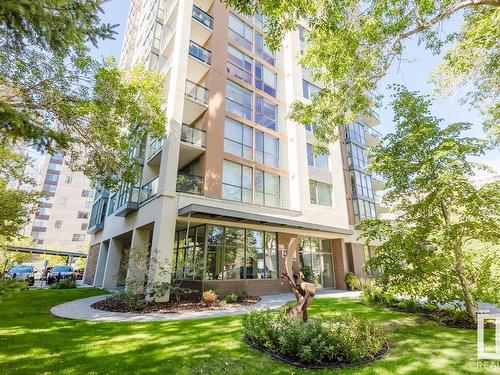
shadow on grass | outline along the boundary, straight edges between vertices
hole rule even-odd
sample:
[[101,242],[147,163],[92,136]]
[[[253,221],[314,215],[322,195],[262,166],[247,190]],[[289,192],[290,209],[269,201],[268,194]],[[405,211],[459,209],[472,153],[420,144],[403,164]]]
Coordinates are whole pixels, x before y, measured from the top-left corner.
[[[294,374],[308,373],[272,359],[243,343],[241,339],[243,333],[239,317],[233,317],[188,321],[133,323],[103,323],[63,320],[52,317],[49,312],[50,307],[75,299],[88,297],[102,292],[91,289],[80,290],[44,290],[23,292],[8,296],[0,302],[0,373],[111,373],[216,374]],[[475,365],[475,332],[441,327],[431,322],[420,324],[409,314],[368,307],[353,300],[337,299],[318,299],[313,302],[310,311],[311,316],[330,318],[337,314],[349,312],[358,317],[371,320],[389,327],[391,341],[394,346],[387,357],[380,361],[360,368],[340,370],[334,373],[351,374],[433,374],[482,373],[482,369]],[[332,373],[332,371],[314,371],[315,374]]]

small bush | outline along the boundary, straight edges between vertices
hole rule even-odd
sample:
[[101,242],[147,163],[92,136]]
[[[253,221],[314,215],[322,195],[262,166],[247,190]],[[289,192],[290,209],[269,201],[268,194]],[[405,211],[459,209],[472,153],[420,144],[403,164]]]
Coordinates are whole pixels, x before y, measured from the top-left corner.
[[362,295],[361,297],[363,302],[368,305],[378,305],[393,306],[397,305],[397,301],[395,297],[392,293],[384,291],[373,283],[367,283],[362,286]]
[[471,322],[471,320],[465,310],[458,309],[454,311],[453,318],[453,322],[456,324],[461,325],[465,325]]
[[199,299],[199,291],[194,289],[185,288],[177,287],[171,287],[170,290],[170,297],[176,301],[176,302],[180,302],[186,300],[187,300],[198,297]]
[[212,306],[216,304],[218,300],[218,297],[215,291],[211,290],[205,290],[202,295],[201,302],[206,306]]
[[382,350],[387,341],[387,336],[385,332],[370,322],[364,321],[349,315],[336,318],[330,321],[312,320],[305,323],[301,320],[286,316],[281,312],[277,314],[269,311],[253,311],[243,316],[243,324],[245,336],[253,343],[265,349],[275,352],[291,360],[297,360],[304,364],[314,364],[347,363],[356,362],[373,357]]
[[62,279],[55,283],[51,285],[50,284],[50,289],[72,289],[76,288],[76,282],[74,279],[68,278],[70,279]]
[[229,303],[233,303],[238,302],[238,296],[234,294],[230,294],[225,297],[225,302]]
[[241,285],[240,288],[239,287],[236,297],[237,295],[237,301],[241,301],[240,302],[246,299],[247,299],[248,295],[245,285]]
[[353,272],[348,272],[345,277],[345,281],[347,284],[348,285],[354,289],[358,289],[360,285],[360,283],[358,279]]
[[147,303],[143,295],[138,295],[133,293],[132,291],[128,290],[129,291],[124,291],[113,295],[107,298],[107,301],[109,301],[115,306],[120,309],[125,309],[131,311],[138,311],[142,310]]
[[14,291],[28,290],[28,284],[25,282],[9,279],[6,280],[0,280],[0,295],[3,294]]

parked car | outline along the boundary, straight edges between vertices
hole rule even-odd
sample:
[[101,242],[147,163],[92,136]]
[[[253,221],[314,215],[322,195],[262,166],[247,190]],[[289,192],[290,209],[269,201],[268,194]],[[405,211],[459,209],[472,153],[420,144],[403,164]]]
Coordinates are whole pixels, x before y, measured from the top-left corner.
[[33,266],[29,265],[16,265],[9,269],[9,270],[5,275],[5,279],[14,279],[20,281],[24,281],[28,283],[28,285],[32,286],[34,285],[36,270]]
[[78,269],[74,271],[75,279],[76,280],[82,280],[83,278],[84,271],[82,269]]
[[47,284],[52,284],[62,279],[74,279],[74,276],[75,277],[73,268],[71,266],[61,265],[57,265],[59,266],[54,266],[50,271],[47,276]]

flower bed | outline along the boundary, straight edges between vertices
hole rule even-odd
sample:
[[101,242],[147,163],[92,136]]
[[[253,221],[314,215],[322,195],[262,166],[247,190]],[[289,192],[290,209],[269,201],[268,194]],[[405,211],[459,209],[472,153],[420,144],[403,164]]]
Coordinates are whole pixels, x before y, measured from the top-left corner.
[[308,368],[317,368],[344,367],[366,363],[379,358],[384,355],[389,349],[386,332],[372,323],[348,315],[329,320],[313,319],[305,323],[300,320],[285,316],[282,310],[278,313],[267,311],[253,311],[244,316],[243,321],[245,340],[250,344],[270,354],[279,359],[296,366]]

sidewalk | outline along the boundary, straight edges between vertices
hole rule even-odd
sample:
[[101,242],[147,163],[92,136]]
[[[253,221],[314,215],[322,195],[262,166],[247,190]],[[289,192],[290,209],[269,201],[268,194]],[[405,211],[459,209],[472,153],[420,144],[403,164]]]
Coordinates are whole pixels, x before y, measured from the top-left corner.
[[[106,322],[139,322],[162,321],[187,320],[210,318],[239,315],[243,314],[254,309],[276,309],[295,299],[292,293],[285,294],[267,295],[262,297],[261,301],[254,305],[231,308],[226,310],[177,313],[150,313],[146,314],[138,313],[124,313],[103,311],[94,309],[89,306],[96,302],[105,299],[108,295],[95,296],[66,303],[54,307],[50,310],[53,315],[62,318],[91,321]],[[361,292],[329,289],[320,289],[315,298],[358,298]]]

